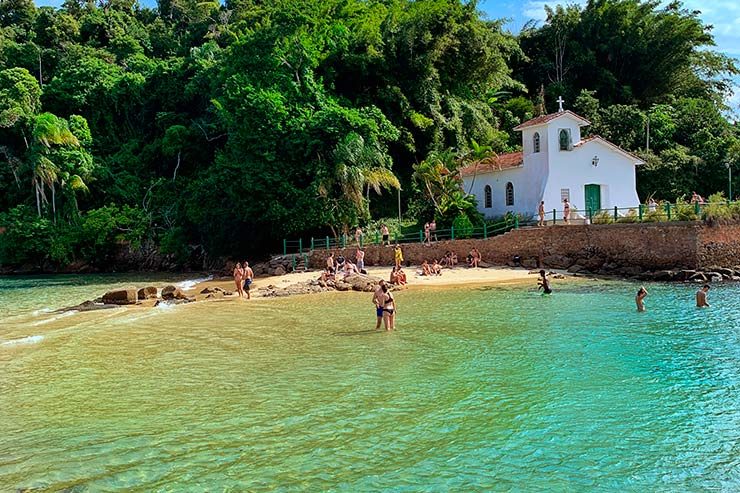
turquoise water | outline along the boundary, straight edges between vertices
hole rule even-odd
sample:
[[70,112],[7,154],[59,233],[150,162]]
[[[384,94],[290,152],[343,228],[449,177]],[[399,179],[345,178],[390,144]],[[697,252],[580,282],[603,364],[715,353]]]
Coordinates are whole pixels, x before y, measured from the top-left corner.
[[528,287],[428,289],[398,293],[398,330],[393,333],[374,332],[374,311],[367,294],[339,293],[260,301],[203,303],[164,309],[141,309],[72,314],[60,318],[39,308],[72,304],[98,294],[106,284],[126,285],[122,278],[0,279],[0,492],[26,488],[44,491],[561,491],[737,491],[740,487],[740,302],[733,284],[711,290],[709,310],[693,308],[693,286],[648,286],[647,313],[634,312],[635,284],[596,282],[555,285],[556,294],[544,298]]

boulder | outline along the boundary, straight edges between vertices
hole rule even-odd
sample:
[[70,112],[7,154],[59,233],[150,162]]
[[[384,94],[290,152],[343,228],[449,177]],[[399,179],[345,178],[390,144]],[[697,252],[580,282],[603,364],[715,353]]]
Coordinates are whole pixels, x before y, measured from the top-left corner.
[[626,266],[618,269],[619,274],[630,277],[639,276],[643,271],[642,267],[637,266],[633,265],[631,266]]
[[567,271],[570,273],[577,273],[585,271],[586,269],[584,266],[576,264],[568,268]]
[[354,274],[346,277],[343,282],[351,285],[351,289],[355,291],[367,292],[371,292],[375,290],[380,279],[373,277],[365,275]]
[[154,299],[158,298],[157,297],[157,288],[153,286],[148,286],[138,290],[137,294],[138,300]]
[[537,267],[538,267],[538,260],[536,259],[525,259],[521,261],[522,268],[523,267],[529,269],[533,269]]
[[167,285],[162,290],[162,299],[167,300],[171,300],[175,299],[182,300],[189,299],[189,297],[185,294],[183,290],[173,285]]
[[352,289],[352,285],[346,282],[342,281],[337,281],[336,280],[335,285],[336,290],[341,291],[348,291]]
[[278,276],[282,276],[286,274],[286,270],[282,265],[278,265],[280,266],[275,267],[272,275]]
[[662,270],[654,273],[653,278],[656,281],[660,281],[664,282],[669,281],[674,281],[676,277],[676,272],[668,270]]
[[696,274],[696,270],[680,270],[682,271],[678,271],[676,275],[675,280],[681,282],[690,280],[692,276]]
[[689,281],[694,282],[698,282],[703,283],[707,282],[707,278],[703,273],[699,272],[697,272],[688,279]]
[[60,313],[70,311],[84,312],[100,310],[107,309],[118,308],[118,304],[106,304],[89,300],[77,305],[57,310],[55,312]]
[[216,292],[216,290],[208,287],[206,287],[200,291],[200,294],[211,294]]
[[720,273],[716,272],[706,272],[704,274],[706,278],[709,282],[720,282],[723,280],[723,276]]
[[137,289],[123,289],[121,290],[116,290],[107,292],[103,295],[102,300],[104,304],[121,305],[128,305],[137,303]]
[[567,269],[574,264],[574,260],[569,257],[561,255],[549,255],[544,258],[543,262],[546,266],[557,269]]

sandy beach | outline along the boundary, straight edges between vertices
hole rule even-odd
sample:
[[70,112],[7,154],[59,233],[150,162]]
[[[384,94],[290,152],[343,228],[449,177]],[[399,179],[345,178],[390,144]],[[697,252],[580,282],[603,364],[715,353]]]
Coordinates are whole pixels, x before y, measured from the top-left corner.
[[[461,285],[481,284],[492,285],[530,284],[535,285],[537,276],[526,269],[520,268],[497,267],[479,268],[458,267],[454,269],[444,269],[442,275],[429,277],[418,275],[421,267],[413,266],[406,269],[408,280],[407,289],[417,289],[429,287],[449,287]],[[260,277],[255,279],[251,288],[252,298],[259,298],[264,297],[260,291],[261,288],[272,287],[282,288],[318,279],[321,271],[309,271],[286,274],[282,276]],[[206,297],[200,292],[207,288],[213,289],[218,287],[228,291],[234,291],[234,280],[227,278],[221,278],[198,283],[188,291],[188,295],[195,296],[198,302]],[[367,267],[368,276],[389,279],[391,267],[384,266],[380,267]],[[235,295],[223,299],[236,299]]]

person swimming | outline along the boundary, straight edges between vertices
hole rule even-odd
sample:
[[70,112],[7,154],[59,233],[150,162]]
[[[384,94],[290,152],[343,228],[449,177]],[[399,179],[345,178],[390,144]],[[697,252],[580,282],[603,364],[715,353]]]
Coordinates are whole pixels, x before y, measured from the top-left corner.
[[641,286],[636,295],[635,300],[637,307],[637,311],[639,312],[643,312],[645,311],[644,300],[645,298],[648,294],[647,290],[643,287],[642,288]]
[[383,318],[384,328],[388,331],[395,329],[395,321],[396,307],[395,300],[390,291],[387,285],[383,284],[381,288],[383,292],[382,298],[383,308]]
[[545,270],[540,270],[539,275],[540,273],[540,277],[538,280],[538,290],[541,289],[543,290],[543,294],[551,294],[552,292],[549,283]]
[[706,283],[701,289],[696,292],[696,307],[711,307],[707,301],[707,293],[711,287]]

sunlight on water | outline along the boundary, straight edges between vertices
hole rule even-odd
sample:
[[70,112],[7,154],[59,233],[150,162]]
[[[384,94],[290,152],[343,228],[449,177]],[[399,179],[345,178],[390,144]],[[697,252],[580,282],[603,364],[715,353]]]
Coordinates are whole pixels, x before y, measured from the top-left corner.
[[[271,490],[548,491],[681,491],[740,489],[740,306],[735,285],[711,290],[709,310],[694,309],[692,286],[649,286],[648,313],[635,313],[633,284],[595,282],[558,286],[555,295],[543,297],[529,288],[481,288],[431,289],[398,293],[398,332],[374,332],[374,310],[368,294],[340,293],[248,302],[215,302],[156,309],[123,309],[67,315],[47,312],[99,294],[108,278],[52,280],[0,279],[0,491],[23,489],[86,491],[267,491]],[[116,286],[137,282],[116,278]]]

